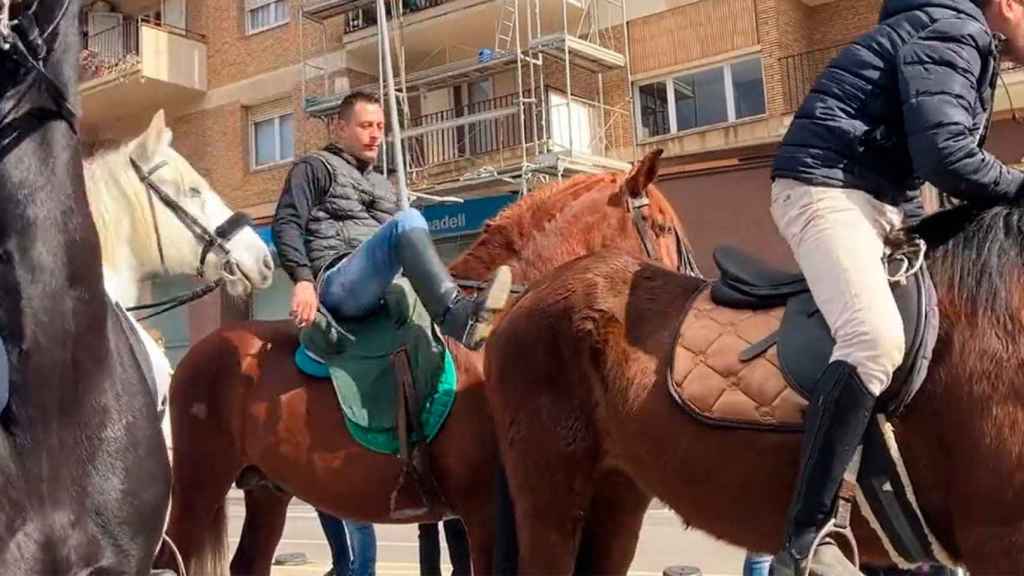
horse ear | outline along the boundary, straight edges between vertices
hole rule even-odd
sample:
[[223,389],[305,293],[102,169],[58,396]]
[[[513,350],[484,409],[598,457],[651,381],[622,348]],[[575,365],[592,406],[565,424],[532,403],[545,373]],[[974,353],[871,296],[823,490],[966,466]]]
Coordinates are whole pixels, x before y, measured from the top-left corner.
[[132,156],[138,160],[144,162],[151,161],[155,159],[163,148],[169,146],[172,138],[172,134],[170,130],[166,125],[164,112],[161,108],[154,116],[145,132],[136,139],[134,143]]
[[663,149],[658,148],[650,152],[636,164],[634,168],[627,177],[624,184],[625,191],[633,198],[638,198],[644,196],[647,187],[657,178],[659,167],[659,159],[663,153]]

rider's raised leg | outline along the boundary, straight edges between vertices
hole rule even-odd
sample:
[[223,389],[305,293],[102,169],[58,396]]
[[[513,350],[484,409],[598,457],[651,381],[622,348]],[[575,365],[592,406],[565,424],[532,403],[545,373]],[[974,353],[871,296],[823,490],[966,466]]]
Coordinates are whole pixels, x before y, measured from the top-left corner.
[[800,472],[788,517],[784,551],[774,557],[772,570],[776,576],[802,575],[808,564],[812,575],[828,576],[860,574],[831,540],[811,554],[813,540],[832,515],[842,477],[860,443],[879,394],[886,388],[904,353],[903,324],[884,269],[884,235],[900,224],[899,210],[875,201],[861,191],[810,186],[787,180],[777,180],[773,186],[771,211],[780,231],[790,245],[818,305],[836,341],[831,363],[821,375],[815,396],[808,409],[802,446]]
[[511,273],[507,266],[499,267],[488,289],[476,299],[467,298],[459,288],[436,252],[427,222],[417,209],[407,209],[398,213],[351,254],[324,274],[320,298],[329,312],[337,318],[360,317],[370,313],[379,306],[385,290],[401,269],[410,281],[430,315],[446,335],[457,339],[469,348],[478,349],[489,334],[494,314],[506,305],[511,288]]

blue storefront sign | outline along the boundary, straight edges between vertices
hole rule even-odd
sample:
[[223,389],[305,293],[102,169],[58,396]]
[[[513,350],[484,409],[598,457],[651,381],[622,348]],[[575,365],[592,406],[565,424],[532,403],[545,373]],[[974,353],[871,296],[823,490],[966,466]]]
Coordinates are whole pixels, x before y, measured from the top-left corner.
[[[461,203],[438,203],[423,208],[422,212],[429,225],[432,235],[436,238],[442,238],[470,234],[480,231],[486,221],[494,216],[505,207],[515,201],[516,196],[512,194],[505,194],[498,196],[468,199]],[[255,228],[257,233],[270,248],[274,250],[274,245],[270,225],[262,225]]]
[[515,200],[516,196],[511,194],[505,194],[498,196],[468,199],[461,203],[439,203],[425,207],[422,212],[429,225],[432,234],[435,238],[439,238],[469,234],[477,232],[482,229],[486,221],[494,216],[504,208]]

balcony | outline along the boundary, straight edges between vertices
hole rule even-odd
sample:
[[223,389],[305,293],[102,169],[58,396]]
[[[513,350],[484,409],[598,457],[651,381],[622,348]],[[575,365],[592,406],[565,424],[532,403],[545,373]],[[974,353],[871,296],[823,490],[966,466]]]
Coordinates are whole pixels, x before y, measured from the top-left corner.
[[783,113],[792,113],[798,109],[821,73],[847,44],[844,44],[796,54],[780,58],[784,104]]
[[[358,8],[346,14],[344,33],[350,34],[376,26],[377,22],[377,7],[372,5]],[[408,16],[431,8],[438,7],[451,1],[449,0],[402,0],[402,8],[403,16]],[[392,15],[391,5],[390,1],[386,6],[387,17],[390,19]]]
[[[793,55],[780,58],[784,103],[783,113],[793,113],[798,109],[821,73],[848,43]],[[996,91],[995,112],[1002,112],[1010,108],[1010,101],[1007,97],[1007,92],[1013,92],[1014,97],[1020,96],[1016,92],[1024,93],[1024,64],[1004,61],[1000,70],[1003,80]]]
[[101,134],[106,137],[126,135],[144,127],[152,114],[159,108],[173,109],[188,104],[203,95],[207,88],[207,58],[205,38],[190,31],[140,18],[125,16],[121,22],[87,36],[81,55],[80,90],[83,112],[82,123],[85,134]]
[[[611,158],[621,148],[624,131],[629,129],[628,119],[618,110],[580,99],[570,102],[558,92],[549,91],[546,114],[542,115],[533,101],[523,101],[523,123],[519,121],[520,102],[518,94],[510,94],[411,118],[403,135],[412,186],[422,187],[450,181],[481,177],[521,165],[524,144],[531,163],[540,164],[547,160],[574,159],[612,169],[623,168]],[[546,121],[548,136],[543,134]]]

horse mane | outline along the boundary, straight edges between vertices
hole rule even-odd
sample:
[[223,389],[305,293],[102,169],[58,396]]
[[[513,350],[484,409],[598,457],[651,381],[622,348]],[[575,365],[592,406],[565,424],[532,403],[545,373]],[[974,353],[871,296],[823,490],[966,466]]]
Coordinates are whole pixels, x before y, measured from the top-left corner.
[[1022,320],[1019,313],[1024,302],[1017,287],[1024,276],[1024,205],[1004,205],[982,208],[965,204],[930,215],[908,228],[908,232],[924,240],[928,248],[928,267],[940,296],[953,299],[954,309],[969,319],[987,318],[1019,330]]
[[498,266],[519,260],[527,247],[537,241],[538,236],[554,224],[567,207],[595,189],[601,184],[619,186],[624,178],[623,174],[604,173],[577,175],[564,182],[553,182],[542,187],[507,207],[485,225],[483,232],[473,245],[452,264],[451,270],[457,277],[484,281],[488,274]]
[[[98,149],[90,157],[83,159],[83,165],[87,197],[100,240],[103,257],[103,262],[115,264],[130,260],[131,255],[140,252],[136,242],[143,241],[151,244],[152,252],[156,251],[154,234],[142,230],[142,226],[152,226],[150,218],[125,218],[124,214],[145,215],[148,208],[145,194],[130,193],[140,186],[135,173],[130,170],[130,140]],[[126,242],[124,238],[133,238],[132,242]]]

